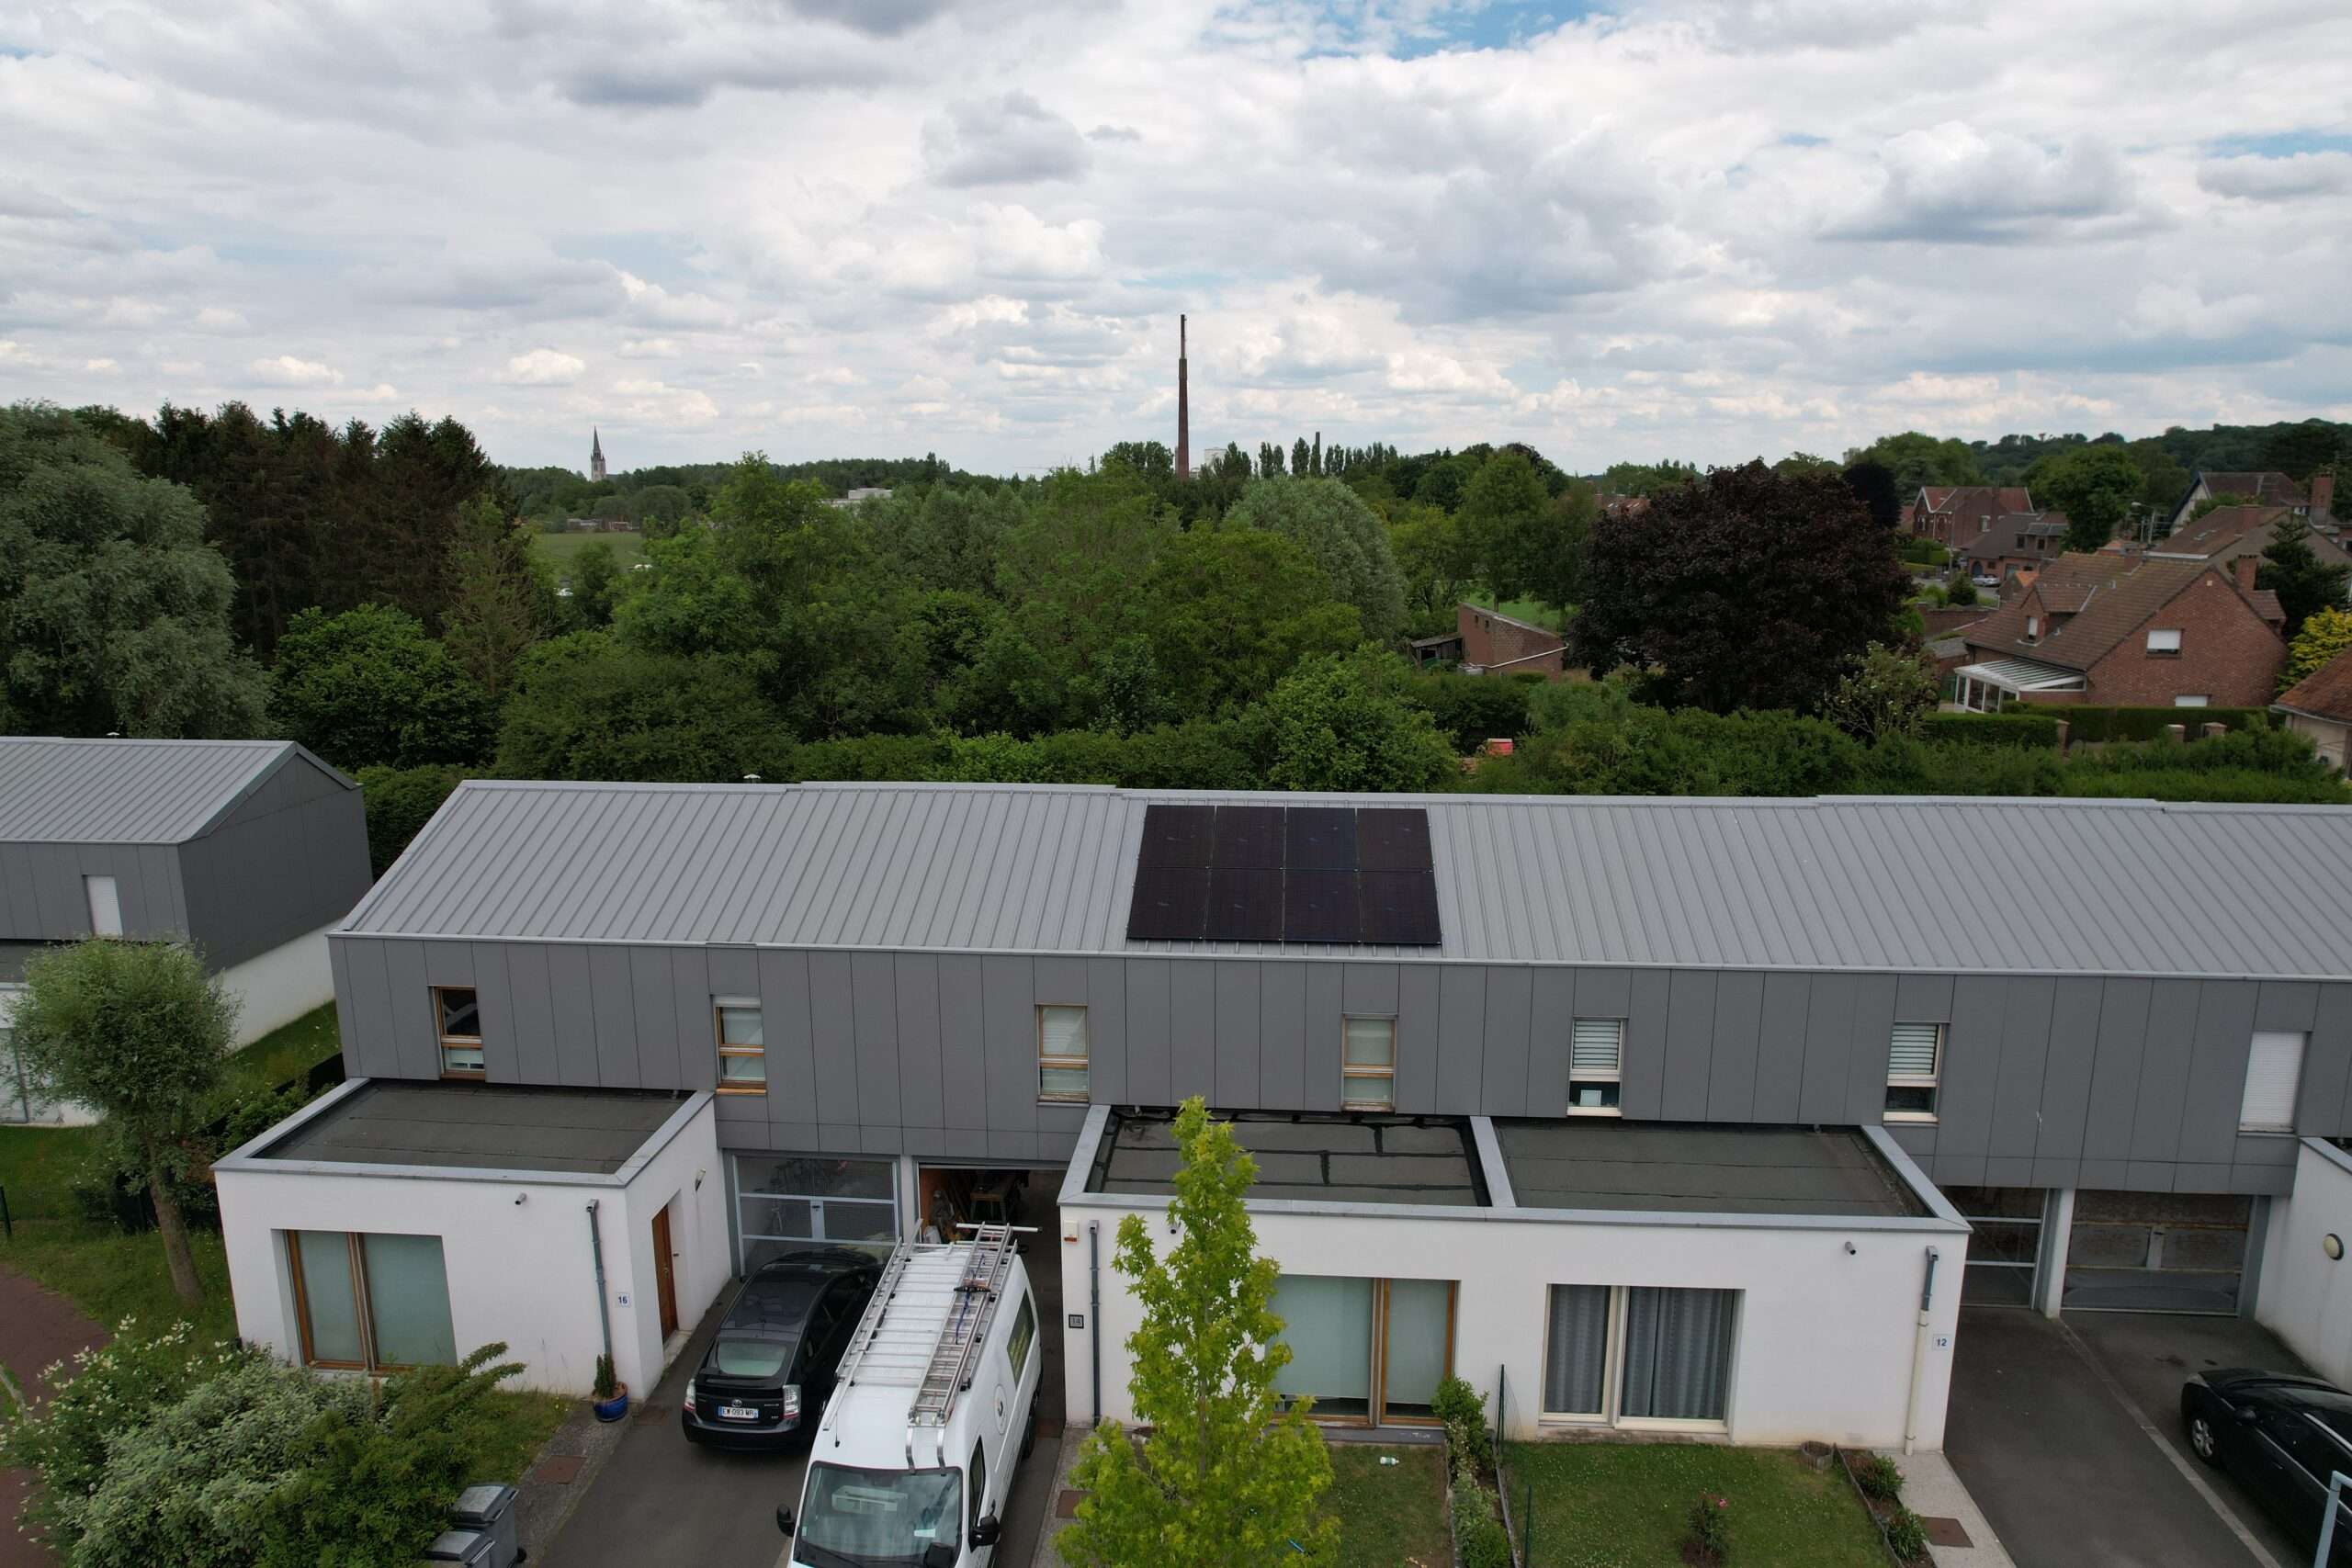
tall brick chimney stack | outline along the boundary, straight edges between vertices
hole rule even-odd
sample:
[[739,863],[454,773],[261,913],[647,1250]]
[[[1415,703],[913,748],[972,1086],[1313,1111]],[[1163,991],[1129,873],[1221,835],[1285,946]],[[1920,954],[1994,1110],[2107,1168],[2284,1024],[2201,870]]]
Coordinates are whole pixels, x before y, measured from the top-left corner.
[[1185,345],[1186,318],[1180,314],[1180,351],[1178,367],[1179,387],[1178,420],[1175,467],[1179,479],[1190,479],[1188,389],[1188,368]]
[[2313,475],[2309,482],[2310,517],[2315,524],[2326,518],[2333,512],[2333,494],[2335,476],[2333,470],[2324,470]]

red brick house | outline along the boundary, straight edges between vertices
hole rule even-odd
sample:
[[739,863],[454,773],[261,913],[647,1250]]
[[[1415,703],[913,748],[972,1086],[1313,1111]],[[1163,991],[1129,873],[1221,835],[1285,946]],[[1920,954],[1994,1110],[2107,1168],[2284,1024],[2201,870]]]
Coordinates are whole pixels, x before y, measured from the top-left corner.
[[1465,673],[1510,673],[1537,671],[1555,680],[1565,672],[1565,641],[1558,633],[1475,605],[1462,603],[1457,609],[1457,633],[1461,643],[1460,666]]
[[1954,550],[1970,543],[2003,516],[2035,512],[2030,492],[2025,487],[1961,486],[1923,486],[1905,508],[1902,525],[1912,535],[1928,537]]
[[[2278,524],[2301,510],[2280,504],[2237,504],[2217,508],[2148,547],[2148,555],[2157,559],[2194,559],[2220,565],[2245,557],[2259,558],[2269,546]],[[2352,565],[2352,554],[2336,539],[2315,530],[2310,536],[2311,548],[2323,565]]]
[[2342,653],[2280,695],[2272,709],[2283,716],[2288,730],[2311,736],[2320,757],[2343,772],[2352,752],[2352,652]]
[[2173,560],[2104,553],[2067,553],[2044,566],[2023,593],[1962,634],[1971,660],[1954,671],[1961,706],[1975,711],[1996,711],[2017,703],[2109,705],[2266,706],[2286,658],[2283,615],[2275,593],[2253,588],[2255,558],[2241,558],[2231,570],[2195,560]]
[[2063,513],[2004,513],[1975,537],[1954,547],[1954,555],[1962,570],[1972,578],[1988,576],[1999,581],[2012,570],[2033,570],[2063,552],[2069,521]]
[[2191,514],[2200,502],[2223,496],[2244,496],[2261,507],[2284,507],[2305,515],[2318,532],[2333,534],[2339,525],[2333,514],[2334,473],[2316,474],[2306,487],[2278,471],[2199,471],[2172,515],[2170,532],[2177,534],[2189,524]]

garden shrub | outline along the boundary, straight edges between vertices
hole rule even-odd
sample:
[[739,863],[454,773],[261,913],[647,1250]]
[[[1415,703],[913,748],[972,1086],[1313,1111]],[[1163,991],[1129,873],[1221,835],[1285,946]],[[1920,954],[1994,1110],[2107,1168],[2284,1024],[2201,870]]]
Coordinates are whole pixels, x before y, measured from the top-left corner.
[[159,1333],[141,1334],[132,1318],[117,1324],[114,1339],[100,1348],[77,1352],[71,1361],[42,1369],[52,1393],[36,1418],[0,1424],[0,1463],[35,1472],[42,1483],[25,1508],[25,1524],[47,1529],[66,1545],[78,1537],[78,1527],[66,1527],[59,1507],[66,1500],[85,1500],[107,1476],[108,1441],[140,1427],[184,1395],[207,1369],[232,1366],[239,1355],[220,1344],[208,1355],[193,1344],[191,1325],[182,1321]]
[[1894,1553],[1907,1562],[1917,1562],[1929,1558],[1924,1523],[1920,1517],[1908,1508],[1897,1504],[1884,1519],[1886,1540]]
[[1689,1542],[1702,1561],[1715,1564],[1728,1563],[1731,1556],[1731,1542],[1728,1515],[1729,1499],[1722,1495],[1703,1495],[1693,1503],[1687,1518]]
[[2269,728],[2266,709],[2229,707],[2186,708],[2168,706],[2077,706],[2065,709],[2073,740],[2086,742],[2156,739],[2164,736],[2169,725],[2183,724],[2192,737],[2205,724],[2221,723],[2234,731]]
[[1857,1483],[1866,1496],[1890,1502],[1898,1496],[1904,1478],[1899,1468],[1893,1460],[1883,1455],[1871,1454],[1853,1463],[1853,1470]]
[[[1464,1568],[1511,1568],[1512,1557],[1509,1535],[1496,1517],[1493,1495],[1480,1488],[1471,1493],[1456,1492],[1456,1539]],[[1466,1521],[1462,1516],[1466,1512],[1471,1516]]]
[[2053,712],[2011,711],[1999,714],[1939,713],[1925,716],[1919,733],[1921,739],[1933,743],[2026,748],[2049,748],[2057,746],[2060,716]]

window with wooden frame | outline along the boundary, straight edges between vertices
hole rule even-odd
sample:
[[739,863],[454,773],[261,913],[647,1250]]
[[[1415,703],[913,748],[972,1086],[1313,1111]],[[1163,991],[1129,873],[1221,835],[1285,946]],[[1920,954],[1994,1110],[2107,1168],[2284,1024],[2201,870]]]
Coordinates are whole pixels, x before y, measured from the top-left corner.
[[474,987],[435,987],[434,996],[443,1078],[481,1080],[486,1077],[482,1037],[480,1023],[478,995]]
[[1898,1022],[1893,1027],[1883,1120],[1894,1122],[1932,1122],[1937,1119],[1936,1100],[1945,1025],[1939,1022]]
[[1566,1110],[1570,1115],[1621,1116],[1620,1100],[1624,1019],[1575,1019],[1570,1043],[1570,1081]]
[[302,1231],[284,1233],[301,1355],[305,1365],[382,1373],[424,1365],[453,1365],[457,1359],[442,1242],[439,1236]]
[[1043,1005],[1036,1008],[1039,1072],[1039,1099],[1046,1101],[1085,1103],[1089,1099],[1089,1049],[1087,1029],[1087,1010],[1081,1005]]
[[1548,1292],[1545,1346],[1538,1418],[1544,1423],[1598,1425],[1656,1430],[1714,1431],[1727,1424],[1741,1293],[1731,1290],[1555,1284]]
[[721,998],[715,1000],[715,1030],[718,1066],[717,1093],[732,1095],[763,1095],[766,1091],[763,1026],[761,1004],[756,998]]
[[1355,1111],[1391,1111],[1395,1110],[1396,1021],[1394,1017],[1347,1017],[1343,1021],[1342,1109]]

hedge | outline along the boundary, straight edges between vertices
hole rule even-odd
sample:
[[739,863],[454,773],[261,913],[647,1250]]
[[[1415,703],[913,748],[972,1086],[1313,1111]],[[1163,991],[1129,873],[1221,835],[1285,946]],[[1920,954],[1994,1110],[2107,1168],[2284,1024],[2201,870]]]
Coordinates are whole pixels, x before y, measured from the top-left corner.
[[1920,738],[1930,742],[2028,749],[2053,748],[2058,744],[2059,716],[2052,712],[2012,711],[1999,714],[1939,713],[1926,716]]
[[1902,541],[1899,547],[1901,558],[1909,563],[1941,566],[1949,563],[1951,558],[1951,550],[1937,541],[1922,537],[1916,537]]
[[2069,726],[2071,741],[2150,740],[2162,738],[2169,726],[2179,724],[2194,738],[2205,724],[2220,723],[2233,730],[2268,728],[2267,710],[2260,708],[2147,706],[2116,707],[2069,706],[2060,712]]

